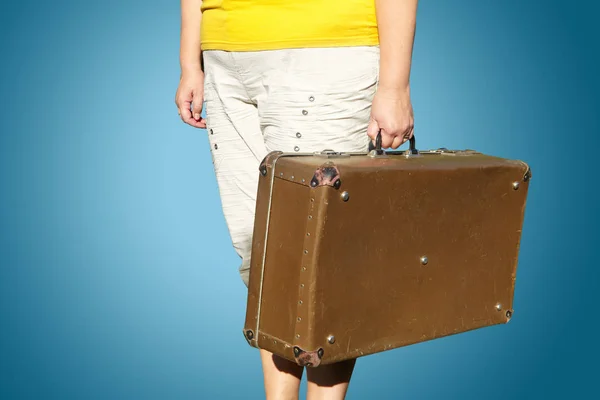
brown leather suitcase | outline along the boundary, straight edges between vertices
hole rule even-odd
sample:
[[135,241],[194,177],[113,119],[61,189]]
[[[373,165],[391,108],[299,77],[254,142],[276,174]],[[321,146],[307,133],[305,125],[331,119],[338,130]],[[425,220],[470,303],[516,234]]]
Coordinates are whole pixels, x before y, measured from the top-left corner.
[[413,136],[408,151],[382,152],[378,136],[378,147],[368,153],[354,154],[329,151],[309,154],[270,152],[261,163],[256,209],[244,335],[251,346],[265,349],[301,365],[315,367],[510,321],[512,314],[516,269],[530,174],[530,167],[522,161],[501,158],[469,150],[439,150],[417,151]]

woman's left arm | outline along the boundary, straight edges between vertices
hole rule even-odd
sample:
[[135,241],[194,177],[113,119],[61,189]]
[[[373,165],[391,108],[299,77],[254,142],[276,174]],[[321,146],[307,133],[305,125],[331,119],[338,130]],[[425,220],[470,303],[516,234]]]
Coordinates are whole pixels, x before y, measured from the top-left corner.
[[412,136],[414,124],[413,111],[410,96],[410,77],[418,0],[375,0],[376,14],[379,33],[380,60],[379,83],[373,102],[371,112],[371,119],[368,130],[368,134],[373,140],[381,129],[383,147],[397,148]]

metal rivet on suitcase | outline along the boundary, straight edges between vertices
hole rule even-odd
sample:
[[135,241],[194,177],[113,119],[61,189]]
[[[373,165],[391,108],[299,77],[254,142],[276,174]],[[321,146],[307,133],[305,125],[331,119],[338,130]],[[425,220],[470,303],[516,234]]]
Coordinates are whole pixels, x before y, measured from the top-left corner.
[[422,265],[426,265],[428,264],[428,260],[427,256],[422,256],[420,259]]
[[248,340],[252,340],[254,336],[252,330],[247,330],[246,333],[246,337]]
[[303,115],[307,115],[308,113],[308,111],[307,110],[303,110],[302,113]]
[[499,311],[503,310],[502,309],[502,305],[499,303],[498,302],[495,306],[495,308]]
[[301,136],[302,136],[300,132],[297,132],[296,135],[297,138],[301,138]]
[[310,102],[313,102],[315,100],[314,96],[310,96],[309,99]]
[[342,200],[344,201],[348,201],[349,199],[349,193],[346,191],[344,191],[341,195]]
[[300,149],[298,146],[295,146],[294,149],[294,151],[298,152]]
[[506,316],[507,318],[511,318],[512,316],[512,311],[508,310],[507,312],[506,310]]
[[327,339],[330,344],[334,344],[335,342],[335,337],[332,335],[330,335]]
[[339,188],[341,185],[341,180],[339,179],[334,182],[334,187],[335,189],[339,189]]
[[517,190],[519,187],[519,182],[515,181],[512,185],[514,190]]
[[293,350],[294,351],[294,355],[297,356],[301,353],[301,351],[299,347],[295,346]]
[[260,171],[262,176],[266,176],[267,174],[267,169],[265,165],[263,165],[262,167],[261,165]]
[[300,334],[296,334],[296,338],[300,338]]
[[320,348],[317,353],[319,358],[322,358],[324,353],[324,350],[321,348]]

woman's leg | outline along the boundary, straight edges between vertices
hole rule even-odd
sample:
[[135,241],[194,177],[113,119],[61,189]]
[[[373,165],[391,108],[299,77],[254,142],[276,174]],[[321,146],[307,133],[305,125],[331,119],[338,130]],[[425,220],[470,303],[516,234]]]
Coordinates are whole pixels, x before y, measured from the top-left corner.
[[220,51],[207,51],[203,54],[205,74],[204,95],[208,137],[223,213],[234,248],[241,260],[239,270],[242,282],[248,287],[248,278],[257,188],[259,175],[258,168],[261,160],[267,154],[261,130],[256,106],[248,99],[245,87],[239,79],[229,53]]
[[260,352],[263,370],[265,391],[266,393],[266,400],[294,400],[298,399],[300,382],[303,374],[303,367],[299,367],[297,364],[279,357],[261,348]]
[[316,368],[307,368],[307,377],[308,383],[307,400],[341,400],[345,398],[351,377],[357,360],[353,359],[337,363],[320,366]]
[[[204,55],[205,77],[205,101],[208,136],[224,215],[235,250],[242,260],[240,274],[243,282],[247,286],[255,207],[260,162],[267,152],[260,127],[257,108],[247,96],[245,88],[239,80],[231,55],[224,52],[207,51]],[[303,370],[295,364],[277,357],[261,349],[260,354],[263,368],[266,399],[297,399]]]

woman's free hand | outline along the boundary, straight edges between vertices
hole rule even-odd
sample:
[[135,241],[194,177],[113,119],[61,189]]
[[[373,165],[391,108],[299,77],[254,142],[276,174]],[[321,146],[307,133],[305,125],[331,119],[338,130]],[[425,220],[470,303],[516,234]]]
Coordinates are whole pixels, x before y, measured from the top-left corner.
[[206,121],[201,115],[203,105],[204,87],[204,73],[200,70],[189,72],[184,72],[181,76],[175,99],[175,103],[178,109],[178,112],[182,121],[196,128],[206,128]]

